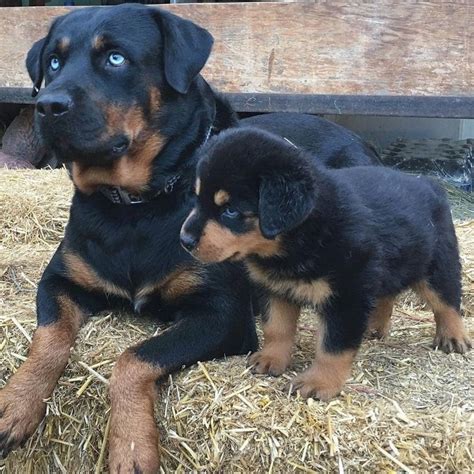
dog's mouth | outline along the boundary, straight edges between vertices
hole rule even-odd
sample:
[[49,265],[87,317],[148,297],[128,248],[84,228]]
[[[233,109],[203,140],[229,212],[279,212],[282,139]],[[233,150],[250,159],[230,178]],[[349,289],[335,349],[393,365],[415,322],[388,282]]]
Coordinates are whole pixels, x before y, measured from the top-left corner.
[[85,140],[69,141],[64,139],[55,141],[49,144],[52,149],[59,160],[64,163],[79,162],[85,165],[96,166],[105,166],[109,165],[126,154],[130,149],[132,144],[130,139],[125,134],[120,134],[108,139],[99,141]]

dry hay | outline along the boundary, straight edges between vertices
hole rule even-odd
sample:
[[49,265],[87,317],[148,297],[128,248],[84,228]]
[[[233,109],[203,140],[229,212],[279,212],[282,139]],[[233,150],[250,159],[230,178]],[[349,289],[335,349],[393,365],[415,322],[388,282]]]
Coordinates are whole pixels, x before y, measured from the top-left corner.
[[[283,389],[292,373],[278,379],[251,375],[246,368],[245,357],[201,363],[172,376],[162,387],[162,396],[157,408],[157,420],[162,434],[164,471],[249,472],[380,471],[431,471],[472,472],[473,460],[474,382],[473,355],[446,355],[429,349],[435,329],[431,315],[409,294],[400,299],[396,309],[391,337],[386,341],[366,341],[357,359],[351,379],[341,396],[328,404],[289,396]],[[105,314],[93,319],[83,328],[69,365],[48,405],[48,415],[26,447],[10,456],[0,470],[9,473],[103,472],[106,468],[106,450],[108,407],[106,386],[115,358],[124,348],[160,330],[150,321]],[[64,171],[1,171],[0,176],[0,221],[3,227],[0,243],[0,375],[2,385],[25,357],[34,326],[34,303],[36,284],[64,229],[71,186]],[[471,335],[474,324],[474,220],[458,222],[457,231],[462,248],[464,290],[463,309]],[[314,317],[307,311],[300,324],[294,368],[299,371],[310,362],[313,351]]]

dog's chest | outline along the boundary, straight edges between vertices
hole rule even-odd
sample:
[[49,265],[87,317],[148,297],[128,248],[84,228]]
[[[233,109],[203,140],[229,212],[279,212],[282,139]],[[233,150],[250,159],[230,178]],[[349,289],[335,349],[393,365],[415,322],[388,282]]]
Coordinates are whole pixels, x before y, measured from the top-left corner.
[[177,278],[181,287],[196,280],[193,271],[195,264],[192,258],[179,245],[179,223],[174,219],[159,218],[155,216],[149,219],[143,219],[133,222],[124,222],[116,226],[107,225],[107,232],[95,233],[86,231],[82,233],[80,242],[76,238],[71,246],[66,240],[64,259],[70,277],[80,286],[123,298],[131,302],[137,311],[153,298],[177,293],[173,280]]
[[266,269],[254,262],[247,262],[247,268],[251,279],[264,287],[272,293],[301,305],[319,305],[325,302],[332,294],[332,289],[326,278],[319,278],[312,280],[296,278],[288,278],[276,272]]

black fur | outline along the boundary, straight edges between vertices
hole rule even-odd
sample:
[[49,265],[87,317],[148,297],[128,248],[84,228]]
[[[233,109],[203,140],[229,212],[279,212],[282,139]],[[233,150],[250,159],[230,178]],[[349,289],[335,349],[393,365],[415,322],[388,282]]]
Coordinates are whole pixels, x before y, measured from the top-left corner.
[[[199,74],[210,53],[213,39],[209,33],[196,25],[162,10],[136,5],[122,5],[111,8],[90,8],[78,9],[54,21],[47,36],[33,45],[27,57],[27,68],[37,91],[45,84],[36,102],[36,121],[42,140],[61,162],[69,164],[76,187],[64,240],[48,265],[39,284],[37,298],[37,317],[39,327],[58,323],[60,298],[65,296],[89,315],[111,308],[125,308],[136,314],[146,314],[163,321],[178,322],[171,329],[138,345],[134,353],[145,361],[161,368],[164,374],[200,360],[253,351],[257,345],[252,305],[253,289],[240,265],[231,263],[200,267],[179,245],[179,231],[193,204],[196,157],[195,152],[211,132],[217,135],[222,129],[238,126],[237,117],[224,98],[215,93]],[[145,298],[139,296],[140,289],[167,279],[185,267],[202,283],[171,298],[164,298],[159,289]],[[67,255],[75,255],[102,281],[117,288],[129,297],[118,296],[103,288],[76,283],[81,269],[66,266]],[[127,192],[141,195],[145,203],[129,206],[113,204],[101,192],[108,185],[119,186]],[[291,115],[284,127],[278,117],[278,127],[285,136],[309,118]],[[79,180],[79,166],[93,176],[106,175],[87,188]],[[148,165],[140,164],[140,156],[154,149],[147,141],[154,137],[160,145]],[[132,164],[118,179],[113,170],[128,157]],[[118,68],[109,61],[111,53],[123,54],[125,62]],[[317,120],[312,131],[317,143],[325,140]],[[0,452],[6,453],[20,442],[14,439],[7,446],[0,440]],[[137,136],[122,124],[138,128]],[[345,134],[335,126],[335,133]],[[339,145],[334,141],[334,154]]]
[[[183,226],[182,233],[195,241],[194,250],[198,256],[205,225],[211,221],[229,230],[236,236],[255,230],[255,217],[259,221],[262,237],[269,239],[278,239],[279,249],[274,254],[263,256],[257,252],[243,255],[248,263],[255,265],[271,280],[278,283],[281,279],[293,281],[295,288],[301,282],[314,282],[324,278],[330,284],[332,295],[320,308],[326,325],[325,350],[334,353],[359,348],[371,312],[380,298],[397,296],[401,291],[425,281],[444,304],[459,313],[461,296],[460,265],[456,236],[446,195],[439,185],[427,178],[411,176],[382,167],[357,167],[332,171],[321,166],[317,157],[294,147],[275,135],[253,129],[243,128],[224,132],[202,148],[198,169],[200,191],[194,211]],[[311,304],[312,300],[296,296],[293,291],[281,290],[276,294],[298,305]],[[231,197],[223,207],[216,206],[213,197],[218,190],[225,190]],[[270,285],[265,288],[274,294],[276,289]],[[221,260],[217,254],[215,261]]]

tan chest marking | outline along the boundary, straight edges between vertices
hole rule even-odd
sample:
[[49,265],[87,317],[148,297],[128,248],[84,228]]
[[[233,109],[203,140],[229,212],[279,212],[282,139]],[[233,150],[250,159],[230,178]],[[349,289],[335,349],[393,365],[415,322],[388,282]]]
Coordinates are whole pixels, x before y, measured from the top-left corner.
[[177,269],[165,278],[156,282],[147,285],[139,289],[136,294],[136,299],[141,299],[145,298],[149,295],[159,292],[164,300],[172,300],[193,292],[204,283],[204,278],[199,267]]
[[70,279],[79,286],[92,291],[100,291],[106,294],[118,296],[134,302],[137,304],[145,302],[148,296],[159,292],[162,298],[166,300],[172,300],[193,292],[205,281],[199,266],[177,269],[161,280],[140,287],[133,296],[128,290],[121,288],[114,284],[100,277],[94,269],[79,256],[71,252],[66,251],[63,255],[65,265]]
[[247,267],[251,278],[255,281],[261,284],[273,292],[280,295],[288,295],[303,303],[318,305],[326,301],[332,294],[332,290],[330,285],[326,279],[322,278],[312,281],[278,278],[271,276],[264,270],[254,263],[248,262]]
[[131,296],[129,292],[104,279],[97,274],[97,272],[78,255],[71,252],[65,251],[63,254],[63,259],[69,278],[78,285],[86,289],[93,291],[100,291],[106,294],[118,296],[130,300]]

